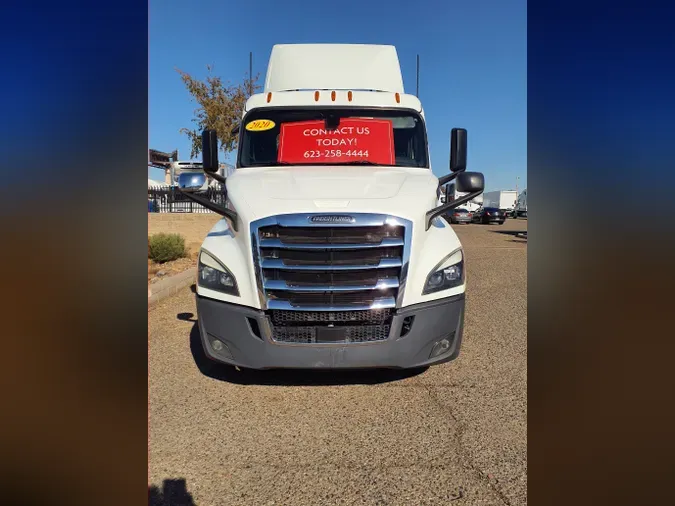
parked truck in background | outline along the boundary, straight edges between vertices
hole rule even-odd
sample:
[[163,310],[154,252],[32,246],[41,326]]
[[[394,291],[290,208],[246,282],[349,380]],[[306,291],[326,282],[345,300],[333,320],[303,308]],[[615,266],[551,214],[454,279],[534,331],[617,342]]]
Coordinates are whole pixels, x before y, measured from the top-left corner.
[[496,208],[510,216],[515,208],[516,201],[518,196],[517,191],[505,190],[499,191],[485,192],[483,195],[483,207],[491,207]]
[[[226,184],[227,207],[216,205],[186,187],[181,189],[191,199],[224,216],[206,236],[199,255],[196,300],[199,330],[206,355],[215,361],[247,368],[415,368],[446,362],[459,356],[465,311],[466,257],[453,229],[440,216],[480,195],[484,187],[483,174],[466,171],[466,129],[451,129],[450,173],[438,179],[431,171],[424,110],[417,97],[405,93],[397,53],[393,46],[337,44],[274,45],[262,93],[251,96],[246,103],[239,132],[236,170],[227,179],[216,173],[218,165],[218,142],[215,130],[203,131],[203,169],[208,176]],[[465,197],[437,206],[438,189],[452,180]]]
[[518,197],[513,214],[514,218],[522,217],[527,218],[527,189],[525,189]]

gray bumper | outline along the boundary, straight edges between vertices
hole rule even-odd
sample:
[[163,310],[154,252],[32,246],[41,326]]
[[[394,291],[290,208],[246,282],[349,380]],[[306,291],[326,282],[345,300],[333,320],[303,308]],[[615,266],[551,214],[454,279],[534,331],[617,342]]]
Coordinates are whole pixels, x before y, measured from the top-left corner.
[[[291,368],[303,369],[326,368],[408,368],[428,366],[453,360],[459,354],[463,330],[465,298],[463,294],[397,310],[393,319],[388,339],[370,343],[305,344],[278,343],[272,340],[270,321],[263,311],[197,296],[198,322],[202,344],[207,356],[213,360],[252,369]],[[433,346],[444,338],[450,342],[450,346],[440,354],[430,359]],[[401,337],[404,318],[414,316],[412,327]],[[217,352],[212,346],[213,337],[221,341],[228,347]]]

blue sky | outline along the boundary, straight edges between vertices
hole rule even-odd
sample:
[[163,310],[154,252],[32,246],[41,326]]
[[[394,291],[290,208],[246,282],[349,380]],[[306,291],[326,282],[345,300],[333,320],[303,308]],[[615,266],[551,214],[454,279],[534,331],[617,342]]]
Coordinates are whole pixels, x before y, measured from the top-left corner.
[[[197,77],[205,77],[207,64],[213,65],[215,74],[233,82],[241,81],[249,67],[249,52],[253,51],[253,74],[259,73],[263,82],[271,47],[277,43],[361,43],[394,44],[397,48],[407,93],[415,94],[416,54],[420,55],[420,99],[425,110],[433,171],[438,176],[448,173],[450,129],[461,126],[469,131],[468,170],[484,172],[487,190],[515,189],[517,176],[519,189],[526,187],[527,165],[527,21],[525,0],[477,0],[472,2],[348,0],[319,3],[299,0],[243,2],[216,0],[151,0],[149,18],[149,147],[165,151],[179,150],[181,160],[190,157],[190,142],[178,131],[182,127],[190,127],[195,107],[175,70],[179,68]],[[163,180],[163,171],[149,168],[149,178]]]

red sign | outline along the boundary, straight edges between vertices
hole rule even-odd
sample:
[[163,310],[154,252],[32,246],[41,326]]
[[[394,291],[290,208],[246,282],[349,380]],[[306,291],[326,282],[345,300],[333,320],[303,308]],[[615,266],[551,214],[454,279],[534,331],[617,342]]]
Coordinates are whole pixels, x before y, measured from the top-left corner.
[[340,120],[338,128],[334,130],[327,130],[323,120],[283,123],[279,134],[278,161],[293,164],[332,163],[341,163],[363,161],[386,165],[394,165],[395,161],[392,122],[388,120],[368,119],[345,119]]

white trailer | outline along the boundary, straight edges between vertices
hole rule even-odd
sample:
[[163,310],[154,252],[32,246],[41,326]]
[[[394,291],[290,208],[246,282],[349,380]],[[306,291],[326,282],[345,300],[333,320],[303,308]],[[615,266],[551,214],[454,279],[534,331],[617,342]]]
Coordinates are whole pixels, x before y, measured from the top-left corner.
[[[470,194],[466,192],[459,192],[454,184],[451,184],[447,190],[447,191],[443,193],[439,202],[446,203],[447,198],[449,202],[457,200]],[[459,207],[465,209],[470,212],[474,212],[478,210],[483,204],[483,196],[482,194],[460,205]]]
[[488,192],[483,194],[483,207],[492,207],[497,208],[510,214],[512,213],[515,207],[518,196],[517,191],[505,190]]
[[518,197],[514,211],[514,218],[521,217],[527,217],[527,189],[525,189]]

